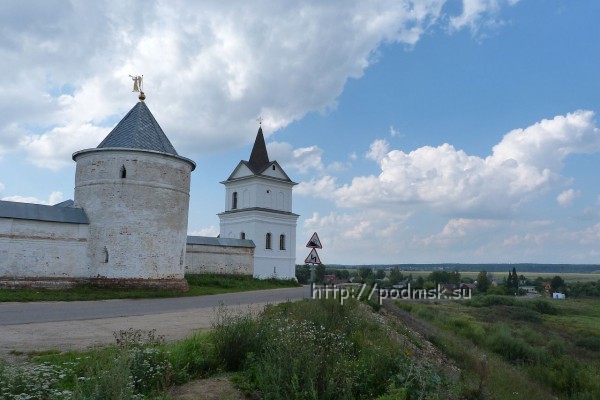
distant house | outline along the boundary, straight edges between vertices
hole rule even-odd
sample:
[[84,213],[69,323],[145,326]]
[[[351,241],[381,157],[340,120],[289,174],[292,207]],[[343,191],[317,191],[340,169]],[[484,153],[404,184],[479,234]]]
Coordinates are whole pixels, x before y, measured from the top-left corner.
[[460,289],[463,290],[467,289],[468,290],[476,290],[477,286],[476,284],[472,283],[463,283],[460,285]]
[[556,292],[552,294],[552,298],[555,299],[566,299],[565,294],[561,293],[558,293]]
[[455,284],[449,283],[445,283],[447,284],[440,284],[442,291],[451,292],[455,290],[458,286]]
[[535,286],[520,286],[519,289],[524,291],[528,293],[537,293]]

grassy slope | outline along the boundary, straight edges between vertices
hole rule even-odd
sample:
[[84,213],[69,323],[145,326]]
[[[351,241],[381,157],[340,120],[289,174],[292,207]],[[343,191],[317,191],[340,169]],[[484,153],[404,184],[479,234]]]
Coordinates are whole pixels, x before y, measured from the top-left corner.
[[595,378],[600,371],[600,301],[582,299],[541,303],[504,297],[498,297],[486,302],[475,300],[470,307],[459,303],[421,304],[397,303],[400,307],[411,312],[411,316],[431,326],[429,336],[432,341],[462,367],[475,389],[478,381],[482,383],[489,398],[524,398],[528,399],[547,398],[553,394],[562,398],[583,399],[600,397],[600,386]]
[[260,280],[242,276],[212,275],[185,275],[189,285],[189,291],[185,292],[158,290],[141,290],[100,288],[88,286],[79,286],[74,288],[57,290],[41,289],[0,290],[0,302],[16,301],[20,302],[33,301],[76,301],[116,299],[153,298],[177,297],[206,295],[246,291],[271,289],[298,286],[293,280]]

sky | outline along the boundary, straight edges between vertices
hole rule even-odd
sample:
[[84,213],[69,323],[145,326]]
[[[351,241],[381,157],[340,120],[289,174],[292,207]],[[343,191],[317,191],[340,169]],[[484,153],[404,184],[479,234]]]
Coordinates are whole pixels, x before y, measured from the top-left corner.
[[219,234],[218,214],[225,208],[224,182],[240,160],[249,158],[260,116],[271,160],[276,159],[296,183],[292,210],[299,215],[297,231],[297,262],[301,264],[310,251],[305,246],[314,231],[324,244],[318,255],[325,264],[439,263],[600,263],[600,129],[597,121],[600,110],[600,2],[579,0],[468,0],[192,1],[4,1],[0,8],[0,199],[50,204],[73,198],[75,164],[71,153],[96,146],[138,101],[129,75],[143,75],[146,103],[180,155],[195,160],[190,197],[189,234],[212,236]]

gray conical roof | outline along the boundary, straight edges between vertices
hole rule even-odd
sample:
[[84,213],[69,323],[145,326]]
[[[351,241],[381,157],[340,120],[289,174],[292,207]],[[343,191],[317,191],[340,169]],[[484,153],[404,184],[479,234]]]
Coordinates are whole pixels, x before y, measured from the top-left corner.
[[265,169],[270,163],[265,142],[263,133],[261,128],[259,128],[251,154],[248,162],[254,173],[259,172]]
[[140,101],[135,105],[98,146],[98,148],[123,148],[149,150],[178,155],[176,151],[144,102]]

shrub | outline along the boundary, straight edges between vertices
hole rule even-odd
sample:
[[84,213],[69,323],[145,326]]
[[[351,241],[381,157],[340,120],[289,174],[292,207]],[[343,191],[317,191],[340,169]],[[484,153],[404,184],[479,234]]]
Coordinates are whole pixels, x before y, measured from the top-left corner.
[[537,300],[531,301],[531,306],[532,308],[540,313],[544,314],[553,315],[557,315],[558,313],[558,309],[550,302],[546,300],[539,299]]
[[505,358],[506,360],[516,364],[535,364],[541,362],[545,358],[543,352],[533,347],[520,338],[513,337],[508,329],[503,326],[499,326],[487,337],[487,348]]
[[584,348],[595,351],[600,351],[600,337],[596,336],[588,336],[590,335],[579,338],[575,342],[576,346]]
[[509,316],[511,319],[516,320],[536,323],[541,321],[540,313],[534,310],[526,308],[517,308],[510,313]]
[[247,367],[239,383],[247,392],[258,391],[262,399],[334,399],[373,398],[384,394],[392,387],[407,394],[408,398],[422,398],[440,389],[441,379],[434,369],[427,366],[415,364],[404,352],[399,343],[393,339],[389,331],[369,313],[363,305],[353,301],[344,304],[331,300],[315,300],[285,304],[269,308],[257,323],[260,338],[270,338],[262,341],[259,350],[248,355],[246,362]]
[[212,337],[214,344],[215,356],[227,371],[237,371],[241,369],[245,362],[248,354],[255,353],[260,350],[261,341],[268,340],[266,337],[260,337],[260,333],[257,326],[257,322],[251,313],[240,313],[236,314],[232,313],[222,306],[217,312],[216,320],[213,323],[213,332]]
[[175,384],[180,384],[201,376],[205,376],[217,370],[220,364],[215,353],[215,347],[212,342],[212,334],[207,332],[198,333],[187,339],[175,343],[169,346],[170,354],[169,358],[174,372],[173,380]]

